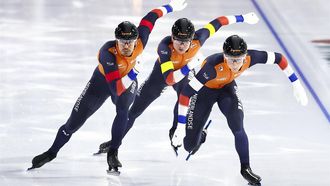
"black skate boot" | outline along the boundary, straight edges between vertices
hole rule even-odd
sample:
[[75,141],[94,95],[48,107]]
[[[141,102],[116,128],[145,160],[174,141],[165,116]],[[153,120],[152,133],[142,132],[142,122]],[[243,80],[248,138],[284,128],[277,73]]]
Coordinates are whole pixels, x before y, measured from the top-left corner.
[[111,140],[106,142],[105,142],[99,145],[99,149],[98,152],[97,152],[92,155],[99,155],[105,153],[107,153],[109,151],[110,145]]
[[206,141],[207,131],[208,130],[203,130],[201,135],[201,139],[199,144],[194,148],[195,149],[191,151],[191,155],[193,155],[198,151],[202,144]]
[[193,156],[200,148],[203,143],[205,143],[207,135],[207,130],[212,121],[213,120],[210,120],[203,130],[201,134],[201,138],[200,142],[188,155],[186,159],[187,162],[192,154]]
[[120,173],[120,171],[118,171],[118,167],[122,167],[122,165],[120,161],[118,159],[118,150],[116,149],[111,149],[111,147],[107,153],[107,161],[109,168],[107,171],[109,173],[107,174],[116,175],[118,176]]
[[199,144],[189,153],[186,159],[187,162],[192,154],[193,156],[200,148],[202,144],[206,141],[207,131],[208,130],[203,130],[201,136],[201,140]]
[[261,185],[260,182],[262,180],[261,177],[252,172],[252,171],[249,165],[242,165],[241,168],[241,174],[249,183],[249,185]]
[[55,158],[56,158],[57,153],[56,155],[56,153],[52,153],[52,152],[47,151],[33,158],[32,163],[32,167],[28,168],[28,170],[35,169],[35,168],[39,168],[45,164],[51,161]]

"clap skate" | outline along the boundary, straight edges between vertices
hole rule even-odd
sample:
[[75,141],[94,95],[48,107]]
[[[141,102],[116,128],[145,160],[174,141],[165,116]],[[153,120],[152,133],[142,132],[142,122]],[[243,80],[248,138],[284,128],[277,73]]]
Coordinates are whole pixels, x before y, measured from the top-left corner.
[[249,182],[249,185],[259,186],[261,185],[260,181],[262,180],[261,177],[252,172],[251,168],[248,166],[242,166],[241,169],[241,174],[244,178],[245,179]]
[[193,155],[198,151],[202,144],[206,141],[207,131],[208,128],[212,121],[213,120],[209,120],[209,121],[203,130],[201,135],[201,139],[199,144],[189,153],[186,159],[187,162],[192,154]]
[[31,167],[26,170],[31,170],[33,169],[42,167],[43,165],[51,161],[55,158],[56,158],[56,153],[52,153],[52,152],[47,151],[33,158],[32,163],[32,167]]
[[99,145],[99,149],[98,152],[92,154],[95,155],[99,155],[105,153],[107,153],[109,151],[110,145],[111,140],[106,142],[105,142]]
[[118,159],[118,150],[116,149],[117,150],[112,149],[109,149],[108,153],[107,151],[107,161],[109,168],[107,171],[108,174],[111,175],[119,176],[120,174],[120,170],[119,172],[118,167],[122,167],[122,165],[120,161]]

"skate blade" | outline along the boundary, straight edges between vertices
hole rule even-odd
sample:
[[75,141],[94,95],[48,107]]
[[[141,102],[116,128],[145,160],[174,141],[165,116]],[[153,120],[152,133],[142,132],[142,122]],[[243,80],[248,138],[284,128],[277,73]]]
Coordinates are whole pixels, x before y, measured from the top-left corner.
[[185,160],[188,161],[190,157],[190,156],[193,154],[189,153]]
[[26,170],[29,171],[35,169],[37,167],[31,167]]
[[261,186],[261,183],[248,183],[248,185],[255,186]]
[[116,170],[107,170],[107,174],[110,175],[115,176],[119,176],[120,175],[120,171]]
[[37,168],[40,168],[42,166],[31,166],[31,167],[26,170],[28,171],[33,170]]
[[104,154],[102,151],[97,151],[99,152],[93,153],[93,156],[96,156]]
[[204,128],[204,130],[207,130],[210,125],[212,122],[212,120],[209,120],[207,124]]
[[177,158],[178,156],[178,147],[176,147],[172,146],[174,152],[176,156]]

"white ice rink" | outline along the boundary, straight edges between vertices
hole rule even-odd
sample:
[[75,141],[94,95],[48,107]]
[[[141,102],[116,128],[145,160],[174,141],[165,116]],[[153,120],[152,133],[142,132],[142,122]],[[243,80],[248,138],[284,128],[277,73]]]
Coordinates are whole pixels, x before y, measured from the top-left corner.
[[[85,86],[97,64],[96,56],[99,48],[107,41],[114,39],[114,29],[122,21],[129,20],[137,25],[142,17],[149,11],[170,1],[150,0],[0,0],[0,186],[64,186],[68,185],[85,186],[240,186],[248,185],[239,173],[240,167],[239,160],[235,150],[233,136],[218,108],[214,107],[210,117],[214,121],[210,127],[207,140],[198,153],[185,162],[186,153],[181,150],[177,159],[170,146],[168,131],[172,122],[172,109],[175,102],[175,93],[170,87],[137,119],[134,127],[124,140],[119,153],[119,158],[123,164],[122,173],[119,177],[107,176],[106,171],[107,167],[106,156],[91,156],[100,143],[109,139],[111,124],[115,115],[115,108],[109,100],[96,112],[62,149],[55,160],[41,168],[30,172],[25,171],[31,164],[32,158],[48,149],[54,140],[57,130],[67,119],[76,100]],[[245,112],[245,128],[249,137],[251,168],[263,178],[262,185],[271,186],[330,186],[330,76],[328,72],[330,67],[311,41],[321,39],[330,39],[330,4],[328,0],[187,0],[189,6],[181,12],[171,13],[158,20],[142,57],[145,69],[139,77],[140,84],[148,76],[157,57],[156,50],[159,41],[170,33],[171,27],[175,20],[182,17],[190,18],[197,29],[219,16],[224,15],[242,14],[254,11],[262,20],[256,25],[238,24],[224,27],[205,43],[201,50],[205,56],[221,51],[221,47],[225,38],[233,34],[238,34],[245,38],[250,49],[256,49],[281,52],[286,55],[303,83],[309,98],[309,104],[305,107],[298,104],[293,96],[290,82],[276,65],[260,65],[247,70],[237,81]]]

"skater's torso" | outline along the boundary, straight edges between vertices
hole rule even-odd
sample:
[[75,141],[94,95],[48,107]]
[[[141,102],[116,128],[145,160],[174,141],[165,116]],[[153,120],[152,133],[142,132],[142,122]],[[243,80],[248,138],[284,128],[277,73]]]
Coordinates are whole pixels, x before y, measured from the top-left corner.
[[[120,75],[120,77],[122,77],[128,74],[128,73],[134,66],[136,62],[136,58],[143,52],[143,45],[140,39],[138,39],[135,47],[131,56],[127,57],[120,54],[116,41],[111,41],[107,43],[107,46],[108,48],[106,52],[107,52],[111,53],[113,57],[113,61],[106,62],[106,64],[105,65],[117,64]],[[98,68],[100,72],[104,75],[105,75],[105,73],[102,62],[99,59],[99,63]],[[102,51],[100,51],[99,56],[101,52]]]
[[[174,68],[174,70],[182,69],[181,68],[189,63],[197,53],[201,47],[199,40],[197,38],[192,40],[189,49],[183,54],[179,54],[174,48],[173,43],[171,39],[171,36],[167,36],[161,41],[160,46],[163,44],[166,45],[167,49],[165,50],[157,49],[160,50],[161,50],[162,54],[167,53],[170,60],[173,64]],[[160,58],[158,58],[158,62],[161,63]]]
[[209,79],[208,80],[204,85],[209,88],[215,89],[219,89],[230,83],[236,78],[240,76],[245,70],[249,68],[251,61],[251,60],[250,56],[247,56],[243,65],[238,72],[234,72],[230,69],[225,60],[222,53],[220,54],[216,54],[209,57],[205,60],[204,61],[202,65],[203,67],[201,68],[206,68],[205,66],[207,63],[208,67],[203,75],[205,79]]
[[[215,78],[211,79],[205,83],[205,86],[209,88],[218,89],[230,83],[236,78],[240,76],[245,70],[249,68],[251,60],[250,56],[246,56],[245,61],[243,65],[238,72],[234,72],[230,69],[225,60],[222,54],[218,54],[220,55],[216,57],[218,59],[210,59],[213,60],[219,60],[217,61],[212,61],[209,63],[214,64],[212,69],[207,73],[213,74],[215,75],[208,75],[211,76],[215,76]],[[208,59],[207,59],[203,62],[203,67],[207,62],[208,64]],[[208,76],[207,74],[204,76]]]
[[200,82],[204,82],[204,86],[214,89],[219,89],[232,82],[236,78],[240,76],[244,71],[253,66],[257,64],[276,64],[291,77],[288,77],[294,81],[297,77],[291,72],[290,68],[286,68],[288,65],[286,58],[282,54],[273,52],[262,51],[254,50],[248,50],[246,57],[242,66],[238,72],[233,72],[229,67],[222,53],[217,53],[210,56],[205,59],[202,65],[202,69],[197,73],[204,73],[198,77],[201,77]]

